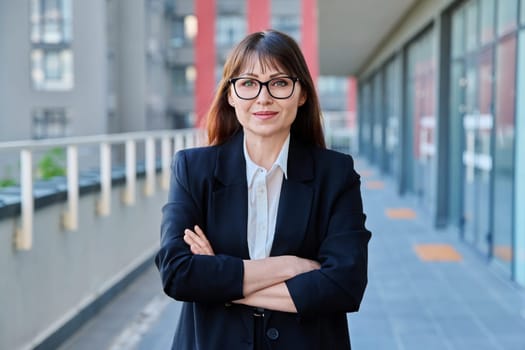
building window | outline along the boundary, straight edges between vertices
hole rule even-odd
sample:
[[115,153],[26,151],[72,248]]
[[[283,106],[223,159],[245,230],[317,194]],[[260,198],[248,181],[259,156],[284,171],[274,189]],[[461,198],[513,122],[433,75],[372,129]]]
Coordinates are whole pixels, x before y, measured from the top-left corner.
[[52,91],[69,90],[73,88],[73,55],[71,47],[72,39],[72,0],[31,0],[31,14],[30,18],[31,26],[31,30],[30,39],[32,46],[30,59],[32,68],[31,76],[34,89],[39,90]]
[[64,137],[70,135],[70,118],[68,110],[62,107],[58,107],[52,108],[46,107],[44,108],[38,108],[33,111],[33,139],[40,139]]
[[188,16],[174,18],[171,22],[171,32],[170,43],[172,47],[177,48],[181,47],[190,46],[193,42],[197,34],[197,28],[198,24],[196,16],[192,15],[186,15]]
[[244,17],[233,15],[220,15],[217,19],[217,27],[216,42],[219,47],[231,47],[238,43],[245,36],[246,30],[246,21]]
[[272,16],[272,21],[271,26],[275,29],[283,32],[289,35],[293,38],[298,42],[301,42],[300,24],[301,18],[295,14],[296,15],[280,15]]
[[189,66],[185,67],[174,67],[172,70],[172,75],[173,91],[177,93],[192,93],[194,90],[195,81],[196,77],[196,70],[194,66]]

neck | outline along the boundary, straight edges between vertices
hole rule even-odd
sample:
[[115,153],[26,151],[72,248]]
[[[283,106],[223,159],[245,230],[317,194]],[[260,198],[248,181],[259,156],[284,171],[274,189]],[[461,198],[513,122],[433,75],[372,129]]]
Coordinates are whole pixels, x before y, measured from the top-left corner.
[[274,136],[270,138],[260,137],[256,137],[246,134],[246,145],[247,151],[252,161],[258,165],[265,168],[267,170],[269,170],[275,162],[277,158],[288,135],[289,134],[279,135],[280,137]]

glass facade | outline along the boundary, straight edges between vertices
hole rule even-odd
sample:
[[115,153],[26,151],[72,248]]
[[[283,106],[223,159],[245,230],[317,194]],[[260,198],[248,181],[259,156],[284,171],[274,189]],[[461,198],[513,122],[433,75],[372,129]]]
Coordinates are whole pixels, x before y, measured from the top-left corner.
[[381,169],[383,166],[383,127],[383,117],[384,113],[383,98],[383,71],[378,71],[373,78],[373,110],[372,133],[372,160],[376,162]]
[[525,25],[525,1],[523,0],[521,0],[520,7],[520,22],[522,26]]
[[512,33],[498,42],[497,46],[495,80],[496,81],[494,155],[494,203],[498,204],[494,206],[493,243],[493,255],[510,274],[512,255],[513,190],[514,170],[515,113],[515,106],[516,38]]
[[[525,197],[522,195],[515,195],[514,199],[515,207],[515,222],[514,229],[515,235],[513,251],[513,256],[515,257],[514,278],[520,285],[525,286],[525,215],[519,214],[525,212]],[[517,139],[516,140],[516,154],[515,158],[516,162],[515,181],[516,179],[515,193],[525,194],[525,99],[517,97],[516,130]],[[525,93],[525,28],[522,28],[519,33],[519,46],[518,58],[517,87],[516,96],[523,96]],[[521,2],[522,20],[525,6],[525,1]]]
[[[419,33],[393,56],[360,81],[360,152],[379,167],[395,177],[400,186],[400,191],[416,194],[425,209],[432,213],[433,207],[438,206],[437,190],[448,194],[443,200],[445,222],[458,229],[458,234],[477,251],[486,257],[506,275],[525,285],[525,218],[517,213],[525,211],[525,199],[518,195],[525,191],[525,135],[525,100],[519,98],[525,92],[525,0],[474,0],[460,1],[443,14],[445,20],[425,31]],[[436,35],[446,35],[447,39],[438,42],[451,44],[439,46],[442,71],[437,70]],[[445,152],[446,169],[437,169],[437,152]],[[438,77],[447,83],[437,92]],[[439,176],[445,176],[447,181],[437,181]],[[437,134],[437,125],[444,127]],[[436,116],[438,103],[441,111]]]
[[407,121],[412,127],[406,138],[411,141],[409,146],[412,150],[407,169],[408,178],[407,189],[415,194],[430,208],[433,204],[435,195],[436,135],[435,96],[436,91],[435,68],[436,56],[433,48],[434,42],[434,31],[428,30],[409,46],[408,51],[407,79],[408,77],[406,107]]
[[517,26],[518,0],[501,0],[497,2],[497,12],[498,16],[497,21],[497,31],[499,36],[501,36],[515,31]]
[[399,174],[400,159],[401,155],[399,147],[400,143],[401,93],[401,60],[398,55],[387,64],[385,72],[385,79],[384,83],[386,120],[385,131],[385,143],[384,172],[393,174],[396,178]]
[[481,0],[480,3],[480,37],[481,45],[492,42],[494,40],[495,32],[495,15],[494,17],[495,0]]

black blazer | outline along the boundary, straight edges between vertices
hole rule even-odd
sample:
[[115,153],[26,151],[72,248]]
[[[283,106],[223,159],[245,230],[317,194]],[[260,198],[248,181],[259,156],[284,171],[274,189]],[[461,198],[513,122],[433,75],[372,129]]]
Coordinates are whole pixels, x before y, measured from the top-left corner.
[[[242,132],[239,132],[223,145],[179,151],[174,157],[168,202],[163,208],[161,231],[161,247],[155,260],[160,272],[165,293],[175,299],[185,301],[174,339],[173,349],[183,350],[196,349],[251,349],[253,338],[253,317],[251,308],[230,302],[242,298],[243,259],[249,259],[247,239],[247,186]],[[367,245],[371,235],[365,227],[365,215],[363,214],[359,175],[355,172],[352,157],[337,152],[303,145],[292,135],[290,143],[288,162],[288,178],[283,180],[271,256],[294,255],[319,261],[322,269],[296,276],[285,282],[297,309],[297,314],[266,310],[264,320],[267,336],[265,340],[268,349],[350,349],[346,313],[358,310],[367,282]],[[215,256],[193,255],[183,239],[184,228],[192,228],[196,223],[203,229],[215,251]]]

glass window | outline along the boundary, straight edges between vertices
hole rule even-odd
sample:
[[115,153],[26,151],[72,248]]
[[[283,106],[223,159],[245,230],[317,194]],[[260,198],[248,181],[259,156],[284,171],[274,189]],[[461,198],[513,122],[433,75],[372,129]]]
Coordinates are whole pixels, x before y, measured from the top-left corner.
[[464,51],[464,11],[461,9],[454,12],[452,16],[451,42],[451,57],[457,57],[462,55]]
[[30,18],[31,26],[31,39],[33,43],[42,43],[53,44],[70,42],[72,38],[72,15],[71,0],[32,0],[31,5],[31,14]]
[[496,64],[495,134],[494,161],[494,203],[498,204],[494,206],[493,243],[493,256],[510,272],[512,258],[512,239],[514,164],[515,120],[515,87],[516,65],[516,37],[513,35],[500,42],[497,49]]
[[31,75],[33,83],[33,87],[38,90],[69,90],[73,88],[73,53],[71,49],[72,33],[72,5],[71,0],[31,0],[31,13],[30,17],[31,27],[30,39],[32,44],[31,55]]
[[240,16],[234,15],[222,15],[217,17],[217,27],[216,42],[218,46],[223,47],[231,47],[240,41],[244,36],[246,32],[246,22],[245,18]]
[[386,170],[391,171],[397,176],[399,175],[399,171],[398,167],[400,163],[399,140],[400,111],[401,91],[401,75],[400,66],[401,60],[398,55],[395,59],[388,64],[386,74],[386,78],[385,101],[387,105],[386,110],[387,115],[385,135],[385,147],[387,154],[386,161],[388,161]]
[[56,51],[58,50],[46,49],[33,49],[31,54],[33,87],[38,90],[68,90],[73,88],[73,56],[71,50],[67,49]]
[[70,134],[69,126],[70,122],[69,114],[66,108],[59,107],[51,108],[45,107],[47,108],[38,108],[33,111],[33,139],[38,139],[64,137]]
[[184,17],[184,35],[187,40],[193,41],[195,38],[197,34],[198,30],[198,21],[196,16],[194,15],[188,15]]
[[179,93],[189,93],[194,91],[194,87],[196,75],[196,71],[194,66],[189,66],[187,67],[174,67],[172,70],[172,80],[173,88],[174,92]]
[[321,94],[345,94],[347,90],[347,78],[338,76],[320,76],[318,80],[318,89]]
[[272,28],[282,31],[294,38],[297,42],[301,42],[300,27],[300,17],[295,14],[293,15],[276,15],[272,16],[271,23]]
[[476,2],[471,2],[467,4],[465,9],[466,13],[466,48],[467,52],[473,51],[473,50],[477,49],[478,45],[478,28],[477,24],[478,14],[478,7]]
[[521,0],[521,5],[520,3],[521,9],[521,25],[525,25],[525,0]]
[[516,29],[517,23],[516,24],[517,16],[518,0],[499,0],[498,3],[498,35],[504,35],[511,32]]
[[192,15],[186,15],[188,16],[174,18],[171,22],[171,32],[170,45],[173,47],[182,47],[186,45],[191,45],[195,38],[197,34],[197,25],[198,25],[196,16]]
[[495,22],[494,24],[495,18],[494,14],[495,12],[495,0],[481,0],[480,4],[481,8],[480,7],[481,15],[481,26],[480,30],[481,30],[480,34],[481,46],[494,40]]
[[[525,100],[522,98],[517,98],[517,118],[520,122],[517,124],[519,129],[515,131],[520,137],[517,138],[516,153],[516,182],[515,193],[525,193],[525,138],[521,136],[525,134],[525,123],[520,121],[525,121]],[[521,286],[525,286],[525,215],[515,215],[515,232],[516,236],[514,244],[515,268],[515,272],[516,280]],[[525,30],[521,30],[519,37],[518,75],[517,96],[523,96],[525,93]],[[519,195],[515,195],[515,213],[521,213],[525,212],[525,196]],[[524,18],[524,8],[525,4],[522,0],[522,21]]]
[[435,63],[436,57],[433,44],[434,32],[430,30],[409,46],[408,53],[409,57],[408,78],[409,89],[407,89],[407,110],[412,128],[412,133],[409,137],[412,141],[412,147],[413,151],[411,163],[406,169],[411,175],[407,180],[407,189],[418,194],[426,206],[430,209],[435,197],[435,182],[436,140],[436,121],[434,100],[435,94]]

